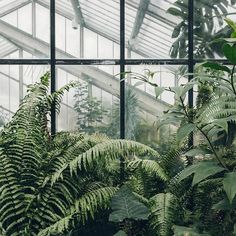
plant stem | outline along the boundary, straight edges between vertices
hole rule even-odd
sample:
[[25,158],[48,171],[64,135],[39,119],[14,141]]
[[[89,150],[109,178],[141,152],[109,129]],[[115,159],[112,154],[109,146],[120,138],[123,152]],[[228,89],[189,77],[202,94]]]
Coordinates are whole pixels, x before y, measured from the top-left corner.
[[180,95],[180,100],[185,113],[185,114],[189,121],[190,121],[189,118],[190,118],[185,105],[183,100],[181,96]]
[[206,139],[209,144],[211,149],[214,154],[214,155],[219,163],[226,169],[228,170],[227,166],[226,165],[223,161],[218,155],[214,147],[206,133],[198,126],[196,124],[196,127],[202,134]]
[[211,141],[207,135],[199,126],[195,124],[189,115],[187,111],[186,107],[182,98],[181,96],[180,99],[180,100],[186,116],[188,119],[189,123],[191,123],[195,125],[196,125],[196,127],[202,134],[206,139],[214,155],[217,160],[224,168],[228,170],[227,166],[226,165],[217,153],[212,143],[211,142]]
[[234,76],[236,64],[235,66],[234,64],[231,72],[231,85],[234,93],[236,96],[236,90],[234,84]]

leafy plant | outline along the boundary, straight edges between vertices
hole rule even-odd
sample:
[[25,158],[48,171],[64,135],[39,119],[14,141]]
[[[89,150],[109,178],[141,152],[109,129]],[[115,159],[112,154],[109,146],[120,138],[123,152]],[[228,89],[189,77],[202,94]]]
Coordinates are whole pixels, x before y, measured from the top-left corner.
[[77,133],[62,132],[52,136],[48,129],[47,119],[53,103],[56,107],[56,111],[60,110],[60,102],[65,91],[72,87],[74,83],[67,85],[50,95],[48,92],[50,76],[48,72],[42,77],[40,82],[28,87],[28,93],[22,102],[19,109],[10,122],[6,124],[0,134],[0,186],[1,190],[0,199],[0,231],[2,235],[36,235],[40,236],[49,235],[65,235],[75,228],[80,230],[90,221],[97,218],[98,214],[109,208],[111,198],[118,189],[116,172],[109,166],[118,161],[121,155],[125,157],[135,155],[157,155],[156,151],[144,145],[133,141],[117,140],[111,140],[103,135],[94,135],[90,136]]
[[[194,54],[196,58],[207,58],[205,57],[214,58],[216,55],[223,56],[221,49],[221,45],[217,44],[211,43],[210,42],[216,39],[225,37],[229,37],[232,31],[229,26],[224,27],[224,18],[229,14],[228,11],[229,5],[234,6],[236,2],[235,0],[213,0],[207,1],[203,0],[194,1],[194,33]],[[188,52],[187,50],[188,46],[188,0],[178,0],[174,2],[173,7],[170,7],[167,12],[182,19],[174,29],[171,37],[176,39],[171,48],[170,53],[171,57],[176,58],[183,58],[187,56]],[[222,29],[218,29],[218,27],[223,27]]]
[[123,223],[122,230],[121,230],[116,234],[119,235],[134,235],[134,229],[135,221],[142,221],[147,220],[149,215],[149,211],[148,207],[138,200],[137,198],[128,187],[129,186],[124,185],[115,193],[111,200],[111,206],[112,212],[109,217],[110,221],[118,223],[118,222]]
[[137,200],[135,196],[132,192],[127,186],[122,186],[116,193],[112,198],[111,203],[111,209],[114,211],[109,215],[109,220],[113,222],[121,222],[127,219],[138,220],[147,220],[149,212],[147,207],[142,203]]
[[77,113],[77,124],[80,131],[86,133],[90,134],[94,133],[100,129],[104,125],[103,122],[104,117],[107,113],[107,110],[103,108],[102,103],[102,102],[95,97],[90,94],[89,91],[89,85],[88,83],[84,83],[82,84],[78,84],[76,90],[76,92],[74,96],[76,100],[75,103],[74,108]]
[[[163,235],[172,235],[171,226],[176,225],[173,229],[175,235],[234,235],[234,227],[236,219],[235,201],[236,197],[235,185],[236,179],[235,171],[236,165],[236,161],[235,157],[236,151],[235,143],[236,101],[235,78],[236,59],[234,53],[236,43],[235,36],[236,24],[227,18],[226,22],[233,32],[230,38],[218,39],[223,45],[222,52],[232,65],[231,67],[214,62],[205,62],[197,66],[195,75],[193,80],[183,85],[176,87],[160,87],[152,81],[152,75],[138,75],[134,73],[129,73],[136,79],[153,85],[156,93],[157,98],[165,90],[174,93],[175,99],[175,104],[167,111],[163,115],[159,121],[160,126],[171,124],[178,127],[176,135],[176,142],[179,148],[179,155],[183,162],[188,161],[177,171],[174,177],[173,172],[167,171],[172,159],[164,156],[164,161],[160,161],[157,165],[164,169],[168,179],[164,178],[164,184],[163,189],[156,188],[158,195],[163,197],[166,193],[172,194],[174,198],[178,198],[178,203],[183,207],[178,220],[176,220],[170,215],[168,222],[162,226],[165,230]],[[186,101],[187,93],[192,89],[196,90],[199,84],[207,87],[209,92],[207,99],[198,98],[198,103],[193,107],[189,107]],[[159,170],[156,166],[156,161],[148,160],[140,160],[140,164],[135,167],[140,168],[147,173],[144,177],[154,176]],[[164,209],[165,201],[158,200],[158,209]],[[158,225],[162,217],[154,218],[155,225]],[[189,139],[194,137],[193,146],[189,146]],[[170,205],[174,211],[177,204],[173,203]],[[204,95],[199,92],[198,96]]]
[[[136,95],[130,86],[126,86],[125,93],[125,120],[126,130],[125,128],[126,134],[126,138],[128,139],[137,140],[137,139],[139,135],[137,131],[140,126],[140,121],[141,119],[140,114],[139,103],[138,99]],[[105,131],[106,134],[112,137],[119,137],[120,129],[120,105],[119,101],[115,103],[110,116],[110,125],[108,125],[107,131]]]

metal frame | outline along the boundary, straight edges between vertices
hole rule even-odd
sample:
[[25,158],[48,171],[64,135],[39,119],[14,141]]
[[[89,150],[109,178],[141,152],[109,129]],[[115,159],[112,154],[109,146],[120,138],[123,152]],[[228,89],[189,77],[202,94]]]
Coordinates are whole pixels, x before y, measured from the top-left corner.
[[[128,3],[124,0],[119,0],[120,6],[120,59],[62,59],[56,58],[55,33],[55,21],[56,5],[55,0],[51,0],[50,9],[50,22],[51,26],[50,31],[50,58],[46,59],[0,59],[0,64],[25,65],[50,65],[51,71],[51,92],[54,92],[56,89],[56,66],[59,65],[63,66],[70,65],[120,65],[120,73],[121,71],[120,80],[120,138],[125,140],[125,84],[122,73],[125,71],[125,66],[130,65],[139,65],[143,64],[152,65],[188,65],[189,79],[190,81],[192,78],[193,69],[195,64],[203,60],[195,60],[193,56],[193,22],[194,4],[194,0],[189,0],[188,10],[189,12],[188,23],[188,37],[189,43],[188,54],[188,58],[184,59],[131,59],[125,57],[125,49],[127,46],[125,40],[125,14],[126,4],[131,7],[132,3],[130,2]],[[56,116],[55,107],[53,107],[51,113],[51,130],[52,134],[56,134]],[[190,90],[188,97],[190,107],[193,106],[193,92]],[[136,31],[140,29],[142,22],[136,21]],[[211,60],[221,62],[225,64],[230,64],[225,60]],[[146,14],[155,14],[145,8]],[[142,9],[139,9],[141,13],[137,13],[137,15],[143,15]],[[79,3],[79,0],[71,0],[73,1]],[[33,3],[37,2],[40,0],[34,0]],[[78,17],[81,17],[80,13]],[[152,8],[152,5],[149,6]],[[140,1],[141,3],[144,1]]]

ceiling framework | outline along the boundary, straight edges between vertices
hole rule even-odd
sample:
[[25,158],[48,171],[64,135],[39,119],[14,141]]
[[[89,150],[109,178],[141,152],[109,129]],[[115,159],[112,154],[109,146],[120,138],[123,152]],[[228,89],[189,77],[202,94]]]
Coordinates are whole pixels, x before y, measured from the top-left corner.
[[[44,58],[48,56],[50,51],[50,45],[38,39],[34,38],[30,35],[7,23],[1,20],[0,21],[0,35],[1,35],[9,39],[24,50],[30,53],[39,58]],[[115,77],[93,66],[63,65],[58,65],[58,67],[77,77],[81,77],[81,74],[87,75],[91,79],[91,83],[96,86],[113,95],[119,97],[119,80]],[[170,106],[168,104],[160,100],[158,100],[153,96],[141,90],[134,88],[134,90],[140,102],[140,108],[145,111],[155,116],[162,114],[162,112]],[[74,57],[62,51],[57,49],[56,53],[59,58],[73,59]]]
[[[158,5],[154,5],[151,0],[140,0],[139,4],[133,0],[126,0],[126,48],[130,48],[132,45],[132,51],[145,58],[169,58],[169,50],[173,42],[171,37],[173,29],[178,23],[179,19],[176,17],[166,13],[165,9]],[[119,0],[69,0],[71,1],[64,0],[60,0],[56,2],[56,12],[61,15],[71,20],[76,19],[82,25],[88,29],[118,44],[119,44]],[[35,2],[45,7],[50,8],[50,0],[35,0]],[[139,37],[138,44],[135,48],[135,39],[138,34]]]
[[81,25],[83,28],[85,25],[85,23],[84,18],[82,13],[80,4],[79,0],[71,0],[71,4],[73,8],[74,14],[73,24],[73,28],[76,29],[78,28],[77,25]]
[[7,2],[4,0],[0,0],[0,17],[2,17],[9,14],[14,11],[32,2],[32,0],[8,0],[7,3],[8,4],[4,4]]

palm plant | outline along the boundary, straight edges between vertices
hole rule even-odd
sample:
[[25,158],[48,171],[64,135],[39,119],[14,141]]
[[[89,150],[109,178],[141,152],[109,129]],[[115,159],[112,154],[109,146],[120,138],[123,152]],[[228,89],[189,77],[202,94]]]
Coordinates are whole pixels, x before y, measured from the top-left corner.
[[1,235],[12,236],[17,235],[65,235],[76,227],[82,228],[89,219],[94,219],[99,212],[109,207],[110,198],[118,190],[117,171],[118,165],[111,164],[118,161],[120,156],[143,155],[149,155],[156,156],[157,154],[153,149],[133,141],[117,140],[111,140],[103,135],[94,135],[90,136],[77,133],[62,132],[52,136],[48,130],[47,118],[50,112],[53,103],[56,107],[56,111],[60,110],[60,102],[65,91],[75,84],[71,83],[52,94],[48,94],[49,80],[50,76],[48,72],[42,77],[40,82],[28,87],[28,94],[23,100],[18,111],[0,133],[0,229]]

